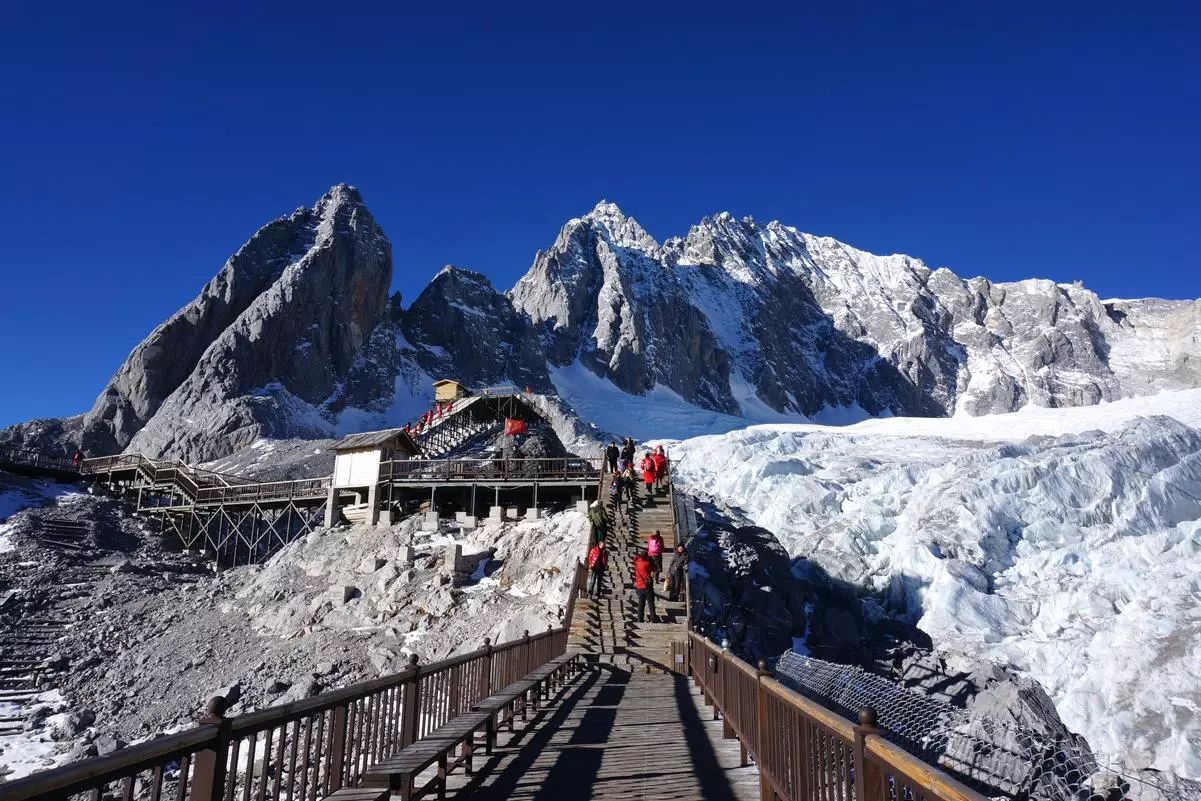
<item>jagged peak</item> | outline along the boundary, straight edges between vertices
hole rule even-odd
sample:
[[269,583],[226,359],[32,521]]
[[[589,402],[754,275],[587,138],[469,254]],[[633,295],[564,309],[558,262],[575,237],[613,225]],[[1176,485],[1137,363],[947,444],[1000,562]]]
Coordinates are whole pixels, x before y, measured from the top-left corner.
[[582,224],[588,224],[606,231],[609,239],[616,246],[637,248],[649,251],[658,250],[659,243],[645,230],[637,220],[627,214],[615,203],[601,199],[588,214],[570,221],[563,231]]
[[328,217],[335,213],[342,208],[348,206],[366,207],[361,194],[357,188],[346,183],[338,183],[330,188],[317,202],[313,207],[313,212],[320,217]]
[[484,274],[471,269],[451,264],[447,264],[435,276],[430,283],[447,280],[466,281],[484,286],[490,289],[494,289],[493,285],[488,277]]

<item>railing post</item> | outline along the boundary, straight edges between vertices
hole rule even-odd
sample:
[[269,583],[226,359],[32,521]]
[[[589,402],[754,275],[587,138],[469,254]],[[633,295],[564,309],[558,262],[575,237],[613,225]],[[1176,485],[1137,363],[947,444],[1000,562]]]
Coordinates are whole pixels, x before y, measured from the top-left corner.
[[736,735],[728,716],[730,693],[726,677],[729,673],[728,662],[730,657],[727,641],[723,640],[723,647],[719,658],[721,663],[718,673],[718,679],[721,689],[719,700],[722,705],[721,714],[723,725],[723,739],[734,739]]
[[755,731],[755,739],[752,750],[754,758],[758,766],[760,781],[760,795],[761,801],[773,801],[774,793],[767,775],[766,759],[764,753],[765,748],[770,747],[773,740],[771,734],[765,732],[767,715],[767,695],[763,685],[763,679],[772,676],[765,659],[759,659],[757,667],[756,700],[757,704]]
[[347,724],[347,705],[340,704],[332,710],[331,722],[329,763],[326,773],[326,793],[331,793],[342,788],[343,782]]
[[485,653],[482,659],[482,671],[479,679],[480,683],[478,690],[479,698],[483,699],[491,696],[492,654],[492,647],[490,637],[484,637],[484,647]]
[[214,696],[208,702],[205,714],[199,718],[200,725],[215,725],[219,727],[211,747],[197,751],[194,756],[191,789],[188,795],[192,801],[221,801],[225,793],[229,739],[230,735],[231,721],[223,716],[229,704],[224,696]]
[[523,670],[520,676],[524,677],[533,669],[530,665],[531,650],[529,630],[524,630],[522,638],[523,640],[522,650],[523,656]]
[[876,732],[877,714],[873,708],[865,706],[859,710],[858,719],[858,725],[854,726],[853,759],[853,765],[855,776],[855,783],[856,801],[867,801],[867,782],[866,778],[867,766],[865,755],[865,744],[866,736]]
[[411,654],[409,666],[414,672],[411,680],[404,685],[404,703],[401,734],[401,748],[406,747],[417,741],[419,734],[420,711],[420,688],[419,684],[420,672],[417,654]]

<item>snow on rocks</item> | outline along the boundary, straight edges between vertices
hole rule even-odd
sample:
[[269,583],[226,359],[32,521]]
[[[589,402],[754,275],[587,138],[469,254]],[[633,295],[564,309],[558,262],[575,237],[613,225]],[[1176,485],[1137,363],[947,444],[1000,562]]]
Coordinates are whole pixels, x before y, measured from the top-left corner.
[[[882,595],[888,613],[917,624],[938,645],[1017,667],[1045,686],[1066,726],[1085,734],[1094,749],[1131,767],[1167,770],[1188,777],[1200,777],[1201,697],[1201,583],[1201,432],[1191,427],[1201,416],[1201,393],[1191,391],[1082,409],[1033,411],[991,419],[883,420],[839,430],[815,426],[764,426],[681,442],[672,449],[680,481],[719,498],[777,535],[793,556],[806,556],[830,575]],[[1136,417],[1158,409],[1181,416]]]

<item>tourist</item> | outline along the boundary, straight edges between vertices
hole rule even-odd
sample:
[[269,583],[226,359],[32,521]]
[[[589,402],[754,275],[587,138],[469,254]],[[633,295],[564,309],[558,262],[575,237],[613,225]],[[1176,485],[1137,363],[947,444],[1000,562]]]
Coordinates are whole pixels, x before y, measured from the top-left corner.
[[634,574],[634,583],[637,599],[638,612],[637,619],[639,623],[645,622],[647,607],[649,606],[649,622],[658,623],[655,607],[655,596],[653,580],[654,564],[648,556],[646,549],[640,549],[633,562]]
[[614,473],[619,472],[618,461],[620,453],[615,441],[611,441],[605,451],[605,459],[609,472]]
[[589,552],[587,563],[589,570],[589,580],[585,593],[592,598],[599,599],[603,591],[603,576],[607,566],[607,552],[605,543],[602,539],[596,543]]
[[662,444],[656,447],[652,456],[655,466],[655,475],[657,487],[662,491],[667,475],[667,459]]
[[589,508],[588,518],[591,526],[590,542],[600,542],[604,540],[606,535],[607,519],[605,512],[601,503],[598,499],[592,503]]
[[610,495],[615,512],[619,514],[622,508],[625,492],[625,485],[624,474],[619,472],[613,475],[610,484]]
[[636,450],[634,442],[632,438],[626,437],[623,441],[623,443],[620,454],[626,465],[628,466],[633,464]]
[[79,448],[77,448],[72,457],[72,462],[77,471],[81,468],[85,457],[83,451]]
[[648,538],[647,549],[648,554],[655,566],[655,578],[657,582],[662,573],[662,564],[664,545],[664,541],[659,531],[655,530]]
[[678,601],[683,591],[685,579],[688,567],[688,557],[686,547],[682,544],[677,544],[673,558],[669,566],[665,586],[670,601]]
[[638,478],[635,472],[632,463],[626,467],[622,477],[622,482],[623,488],[627,494],[629,503],[632,506],[636,498],[636,489],[638,482]]
[[653,500],[653,489],[656,476],[655,469],[655,464],[650,452],[646,452],[640,464],[643,482],[645,485],[647,498]]

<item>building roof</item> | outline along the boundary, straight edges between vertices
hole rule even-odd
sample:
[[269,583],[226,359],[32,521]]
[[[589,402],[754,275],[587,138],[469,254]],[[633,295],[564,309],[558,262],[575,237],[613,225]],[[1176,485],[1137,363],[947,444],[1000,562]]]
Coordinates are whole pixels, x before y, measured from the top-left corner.
[[434,381],[432,385],[437,386],[450,383],[457,384],[461,386],[462,382],[456,379],[445,378],[443,379],[439,379]]
[[374,431],[351,434],[340,439],[331,445],[329,449],[335,451],[343,451],[382,446],[399,437],[412,453],[417,453],[419,449],[409,434],[401,428],[394,428],[378,431]]

